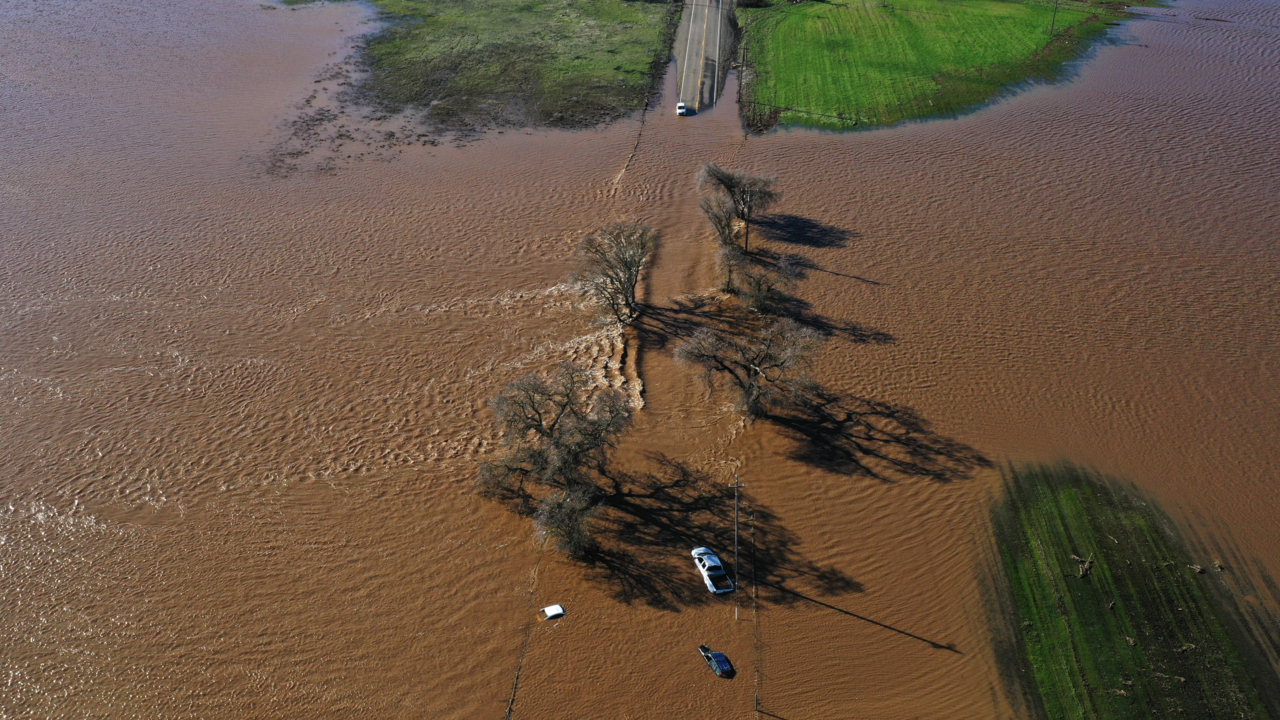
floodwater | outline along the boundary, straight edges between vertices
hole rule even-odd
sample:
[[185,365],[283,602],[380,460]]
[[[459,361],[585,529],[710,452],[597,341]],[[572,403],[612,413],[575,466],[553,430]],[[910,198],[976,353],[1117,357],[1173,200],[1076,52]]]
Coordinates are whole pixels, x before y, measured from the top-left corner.
[[[1210,544],[1261,607],[1276,603],[1264,581],[1280,572],[1279,290],[1280,7],[1263,1],[1181,2],[1119,27],[1063,84],[1033,89],[967,117],[844,135],[795,130],[744,139],[730,102],[688,120],[664,106],[638,119],[583,133],[507,131],[461,146],[318,149],[288,173],[269,172],[273,150],[368,22],[367,10],[347,4],[284,10],[245,0],[0,0],[0,718],[427,717],[754,717],[815,718],[987,718],[1019,715],[1000,682],[980,576],[991,550],[985,522],[996,473],[964,465],[960,444],[992,461],[1072,459],[1130,479]],[[586,571],[540,550],[527,522],[469,494],[475,461],[494,447],[486,401],[508,380],[568,358],[593,366],[601,382],[641,390],[623,371],[624,342],[590,321],[565,283],[579,234],[611,218],[641,217],[667,234],[646,292],[665,308],[716,286],[714,258],[697,211],[696,169],[707,160],[777,175],[786,194],[765,249],[803,254],[815,267],[794,292],[836,331],[814,372],[833,393],[913,408],[930,428],[864,445],[893,455],[895,440],[951,450],[933,476],[900,469],[860,475],[833,447],[762,422],[745,428],[656,342],[639,357],[645,404],[618,462],[639,473],[660,453],[747,484],[743,531],[784,548],[786,587],[746,588],[735,604]],[[701,642],[726,651],[740,671],[732,682],[714,679],[694,650]],[[570,611],[559,623],[532,623],[532,609],[558,601]]]

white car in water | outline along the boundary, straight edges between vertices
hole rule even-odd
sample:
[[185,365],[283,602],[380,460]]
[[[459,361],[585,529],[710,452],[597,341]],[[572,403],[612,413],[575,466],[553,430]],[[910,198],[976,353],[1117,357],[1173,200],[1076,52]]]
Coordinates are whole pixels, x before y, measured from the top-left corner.
[[688,106],[683,102],[678,102],[676,107],[676,111],[678,116],[685,116],[690,114]]
[[714,594],[724,594],[734,591],[733,581],[728,577],[723,565],[714,552],[705,547],[697,547],[692,552],[695,564],[702,576],[709,591]]

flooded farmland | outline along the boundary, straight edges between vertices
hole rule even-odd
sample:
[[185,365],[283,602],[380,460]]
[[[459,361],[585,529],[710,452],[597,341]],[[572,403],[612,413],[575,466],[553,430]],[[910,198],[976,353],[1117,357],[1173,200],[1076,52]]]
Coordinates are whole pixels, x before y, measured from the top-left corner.
[[[459,146],[327,144],[291,154],[289,173],[271,164],[372,15],[352,4],[284,8],[241,0],[0,0],[0,668],[0,717],[485,717],[751,717],[756,706],[781,718],[1018,717],[1019,707],[1002,689],[979,574],[990,553],[988,508],[1003,461],[1071,459],[1126,478],[1159,501],[1232,570],[1257,607],[1276,606],[1268,577],[1280,574],[1279,290],[1280,8],[1254,1],[1179,2],[1122,25],[1061,84],[1033,89],[967,116],[850,135],[794,130],[745,137],[731,101],[691,119],[675,117],[673,82],[649,115],[582,132],[505,130]],[[741,607],[619,582],[544,552],[527,523],[470,493],[475,464],[496,444],[487,399],[517,376],[569,359],[607,371],[622,342],[588,317],[566,281],[580,234],[612,219],[641,218],[666,236],[645,292],[655,306],[686,307],[718,283],[711,240],[697,207],[696,171],[706,161],[777,176],[786,197],[764,231],[769,249],[803,255],[811,268],[794,293],[834,328],[814,374],[848,399],[907,408],[928,423],[924,441],[971,450],[993,464],[955,463],[945,473],[867,472],[837,461],[812,437],[762,422],[747,427],[657,342],[638,359],[645,404],[618,460],[640,472],[658,452],[746,485],[747,527],[783,546],[793,582]],[[740,670],[734,682],[713,681],[694,648],[703,642],[724,650]],[[557,602],[570,611],[560,623],[532,623],[534,609]]]

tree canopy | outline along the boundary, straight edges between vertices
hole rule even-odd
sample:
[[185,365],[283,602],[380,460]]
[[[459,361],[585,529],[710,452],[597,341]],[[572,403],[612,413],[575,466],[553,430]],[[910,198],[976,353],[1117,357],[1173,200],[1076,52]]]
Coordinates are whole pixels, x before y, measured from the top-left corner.
[[585,289],[589,296],[622,325],[626,325],[633,321],[640,311],[637,295],[637,287],[642,273],[656,249],[659,241],[659,232],[653,228],[639,223],[612,223],[585,237],[579,248],[579,267],[574,277]]
[[705,369],[709,382],[721,377],[737,392],[740,408],[749,417],[761,417],[796,396],[809,382],[806,371],[811,356],[821,342],[821,336],[813,330],[788,319],[778,319],[756,334],[736,334],[704,327],[676,349],[675,356],[679,360]]
[[615,389],[597,392],[587,371],[570,363],[564,363],[549,377],[531,374],[512,382],[493,400],[493,407],[507,452],[496,459],[481,464],[480,488],[485,494],[525,496],[528,492],[526,481],[563,489],[587,484],[589,473],[602,468],[618,437],[630,422],[631,410],[626,396]]

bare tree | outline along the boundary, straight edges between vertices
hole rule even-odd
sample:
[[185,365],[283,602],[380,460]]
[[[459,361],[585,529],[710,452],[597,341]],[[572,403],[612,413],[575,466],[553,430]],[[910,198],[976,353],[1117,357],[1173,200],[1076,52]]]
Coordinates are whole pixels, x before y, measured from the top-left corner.
[[723,272],[725,281],[722,287],[723,291],[735,293],[739,291],[735,280],[735,274],[749,265],[749,260],[741,248],[736,245],[727,245],[721,247],[717,257],[719,265]]
[[733,272],[743,253],[736,240],[734,223],[736,216],[733,204],[727,198],[717,197],[704,197],[699,204],[712,227],[721,249],[720,260],[725,272],[725,281],[723,289],[731,292],[735,290]]
[[727,198],[717,197],[704,197],[700,203],[700,207],[710,223],[715,233],[717,241],[724,246],[737,246],[733,222],[737,218],[734,205]]
[[597,510],[594,487],[583,485],[554,492],[544,499],[534,515],[534,521],[539,534],[555,543],[558,549],[573,557],[581,557],[594,546],[591,521]]
[[783,296],[783,291],[792,288],[795,284],[796,277],[788,265],[780,265],[774,268],[770,268],[757,265],[749,265],[744,267],[739,274],[741,289],[741,298],[750,309],[759,313],[773,313]]
[[527,497],[526,481],[560,488],[575,487],[590,483],[590,474],[602,470],[619,436],[629,423],[631,410],[625,395],[615,390],[594,393],[590,375],[571,363],[563,363],[550,378],[530,374],[511,383],[494,400],[493,407],[507,452],[496,459],[482,464],[478,483],[481,493],[492,496]]
[[713,161],[704,165],[700,173],[699,184],[705,180],[716,186],[731,199],[746,180],[745,174],[732,171],[722,168]]
[[724,169],[713,163],[707,163],[702,170],[701,177],[721,189],[733,204],[736,216],[745,222],[743,249],[749,252],[749,230],[752,218],[757,213],[765,211],[781,199],[781,192],[773,188],[777,178],[756,177]]
[[775,321],[757,334],[741,335],[703,328],[675,350],[677,360],[702,367],[713,384],[716,377],[724,378],[737,392],[741,410],[749,417],[759,417],[780,406],[806,388],[809,382],[805,372],[811,355],[821,341],[821,337],[814,331],[786,318]]
[[658,246],[659,234],[656,229],[637,223],[612,223],[587,236],[579,246],[580,264],[574,279],[583,284],[590,296],[603,307],[623,326],[633,321],[640,311],[636,296],[640,276]]
[[752,177],[747,180],[734,201],[739,215],[745,224],[744,233],[744,250],[749,250],[749,234],[751,221],[754,214],[758,212],[764,212],[781,199],[781,192],[773,190],[774,178],[766,178]]

